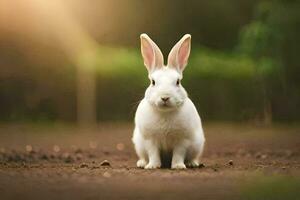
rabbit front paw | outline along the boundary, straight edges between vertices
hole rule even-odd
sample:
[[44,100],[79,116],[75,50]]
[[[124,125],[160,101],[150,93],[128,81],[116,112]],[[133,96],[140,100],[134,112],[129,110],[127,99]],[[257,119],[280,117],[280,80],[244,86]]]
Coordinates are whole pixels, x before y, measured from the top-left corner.
[[184,163],[174,163],[176,164],[172,164],[171,168],[174,169],[186,169],[186,167]]
[[156,169],[161,167],[161,164],[159,163],[148,163],[145,167],[145,169]]
[[142,159],[141,159],[137,161],[137,167],[142,168],[144,168],[147,164],[146,160]]
[[188,167],[191,168],[195,168],[199,167],[199,162],[195,160],[193,160],[186,163],[187,168]]

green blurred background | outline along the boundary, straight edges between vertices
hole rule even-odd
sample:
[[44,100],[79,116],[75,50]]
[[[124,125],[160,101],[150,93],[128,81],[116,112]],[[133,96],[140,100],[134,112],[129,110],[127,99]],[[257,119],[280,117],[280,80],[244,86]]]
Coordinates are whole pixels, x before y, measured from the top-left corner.
[[276,0],[272,1],[250,0],[221,0],[215,1],[195,0],[191,1],[165,0],[142,1],[138,0],[66,0],[62,1],[20,0],[0,0],[0,121],[55,121],[89,123],[117,120],[132,120],[139,100],[143,98],[144,92],[149,83],[140,53],[139,35],[145,32],[161,47],[165,58],[174,44],[186,33],[192,34],[192,50],[189,64],[184,74],[183,84],[205,120],[240,121],[251,121],[268,124],[275,121],[286,122],[294,122],[300,120],[300,68],[299,64],[300,40],[300,2],[295,0]]

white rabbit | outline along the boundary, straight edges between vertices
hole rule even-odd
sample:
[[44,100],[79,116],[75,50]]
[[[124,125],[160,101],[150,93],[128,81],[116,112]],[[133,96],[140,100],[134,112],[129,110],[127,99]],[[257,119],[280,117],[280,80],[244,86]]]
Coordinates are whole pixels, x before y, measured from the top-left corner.
[[165,66],[163,56],[158,46],[151,40],[149,36],[145,34],[141,34],[141,50],[145,65],[149,73],[150,85],[146,90],[144,99],[140,103],[137,109],[135,117],[135,127],[132,140],[135,146],[136,152],[139,158],[137,162],[137,166],[142,168],[149,169],[160,168],[162,164],[160,156],[163,153],[171,152],[172,159],[171,164],[171,169],[184,169],[187,167],[195,167],[199,166],[199,159],[203,151],[205,140],[200,117],[193,103],[188,97],[186,92],[180,82],[182,78],[182,73],[187,63],[190,52],[191,40],[191,35],[187,34],[174,46],[169,54],[167,67]]

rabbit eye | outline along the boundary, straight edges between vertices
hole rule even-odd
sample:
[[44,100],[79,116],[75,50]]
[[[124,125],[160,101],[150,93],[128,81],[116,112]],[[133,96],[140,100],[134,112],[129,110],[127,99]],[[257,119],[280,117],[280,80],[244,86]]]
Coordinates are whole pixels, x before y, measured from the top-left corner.
[[154,87],[155,83],[155,82],[152,78],[151,83]]
[[177,79],[176,85],[179,86],[180,82],[180,81],[181,80]]

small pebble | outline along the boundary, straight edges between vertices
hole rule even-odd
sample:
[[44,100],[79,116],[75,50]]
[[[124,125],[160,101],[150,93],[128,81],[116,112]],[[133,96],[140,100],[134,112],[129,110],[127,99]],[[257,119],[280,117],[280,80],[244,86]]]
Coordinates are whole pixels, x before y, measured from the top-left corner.
[[60,147],[58,145],[54,145],[53,147],[53,151],[57,153],[60,151]]
[[234,160],[229,160],[228,164],[232,166],[234,164],[233,161]]
[[84,168],[88,167],[88,164],[84,163],[82,163],[78,166],[81,168]]
[[122,143],[118,143],[116,146],[117,150],[122,151],[125,149],[125,145]]
[[92,149],[96,149],[98,145],[98,143],[93,141],[90,141],[89,143],[89,147]]
[[107,160],[105,160],[101,162],[100,165],[103,166],[111,166],[109,161]]
[[33,149],[34,148],[30,145],[26,145],[25,148],[27,152],[31,152]]
[[112,175],[108,172],[104,172],[103,175],[103,177],[108,178],[112,177],[110,176]]
[[267,157],[266,153],[265,155],[264,153],[261,157],[262,159],[266,159]]

